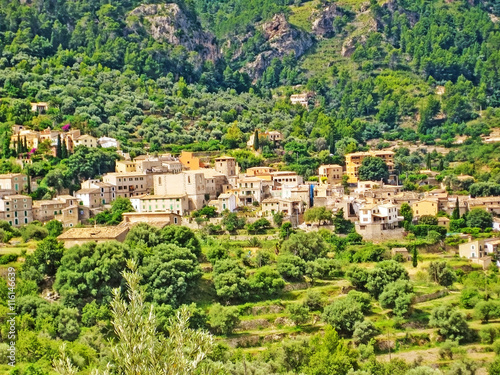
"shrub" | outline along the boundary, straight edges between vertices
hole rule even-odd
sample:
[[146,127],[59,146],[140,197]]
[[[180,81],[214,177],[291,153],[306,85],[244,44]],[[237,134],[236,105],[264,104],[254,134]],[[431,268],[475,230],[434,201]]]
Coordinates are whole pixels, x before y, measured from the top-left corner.
[[443,305],[437,307],[432,310],[429,325],[433,327],[437,327],[440,335],[447,339],[460,342],[465,341],[470,337],[470,330],[465,319],[465,315],[457,309],[454,308],[448,305]]
[[500,355],[500,339],[498,339],[493,342],[492,347],[493,351],[498,355]]
[[359,304],[361,307],[363,314],[366,314],[371,312],[371,298],[369,294],[353,290],[352,290],[348,292],[347,298]]
[[305,273],[306,262],[298,256],[287,254],[278,256],[277,265],[277,270],[285,279],[290,280],[302,280]]
[[371,321],[365,320],[361,322],[356,322],[354,326],[353,340],[358,343],[366,344],[369,343],[371,339],[379,334],[380,332],[373,324]]
[[306,323],[309,319],[309,309],[307,305],[299,304],[290,304],[287,309],[290,316],[290,318],[294,323],[298,325]]
[[47,229],[41,226],[32,223],[25,226],[21,228],[21,237],[23,238],[24,242],[27,242],[32,239],[37,240],[42,240],[49,235],[49,233]]
[[282,249],[285,252],[299,257],[307,261],[311,261],[316,259],[325,257],[328,251],[328,245],[317,232],[305,233],[301,232],[292,234],[289,239],[283,242]]
[[245,270],[235,259],[224,259],[223,260],[217,261],[214,266],[213,277],[215,288],[218,296],[226,301],[238,299],[245,300],[249,295],[249,288]]
[[13,262],[17,261],[18,257],[18,255],[16,254],[6,254],[1,256],[0,257],[0,264],[3,265]]
[[435,262],[431,262],[428,271],[430,276],[433,281],[438,283],[443,286],[449,287],[455,282],[457,278],[454,270],[449,267],[445,261],[437,261]]
[[392,283],[387,284],[384,288],[383,292],[380,294],[379,299],[381,306],[385,308],[392,308],[395,315],[401,317],[408,314],[411,303],[413,296],[413,284],[406,280],[399,280]]
[[217,303],[210,308],[209,313],[209,323],[211,327],[214,332],[227,335],[232,333],[234,329],[239,323],[239,312],[237,306],[225,307]]
[[470,309],[475,307],[477,303],[481,300],[481,296],[478,290],[474,288],[466,288],[462,290],[460,297],[460,304],[463,308]]
[[351,336],[354,331],[356,322],[360,322],[363,321],[363,315],[361,306],[357,303],[347,298],[341,298],[326,306],[322,316],[324,321],[329,324],[340,333]]
[[482,343],[488,344],[492,344],[498,336],[499,333],[497,328],[493,327],[489,326],[491,327],[485,327],[481,328],[479,332],[479,336],[481,340]]
[[279,273],[274,269],[268,266],[265,266],[258,269],[255,274],[250,277],[249,281],[250,289],[252,290],[252,294],[256,297],[271,296],[277,294],[285,286],[285,282]]
[[481,320],[482,323],[488,323],[489,319],[494,319],[500,317],[500,302],[492,300],[486,301],[481,301],[477,303],[474,309],[474,314],[476,318]]
[[304,303],[311,311],[322,311],[324,302],[320,292],[319,292],[315,290],[308,290],[306,294],[306,297]]
[[453,358],[453,354],[455,349],[458,348],[458,342],[450,340],[446,340],[441,346],[439,350],[439,354],[442,359],[449,358],[451,361]]

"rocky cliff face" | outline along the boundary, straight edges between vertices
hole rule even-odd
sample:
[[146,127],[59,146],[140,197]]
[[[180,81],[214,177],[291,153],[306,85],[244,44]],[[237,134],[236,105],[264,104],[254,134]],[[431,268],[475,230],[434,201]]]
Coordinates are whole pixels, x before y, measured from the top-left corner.
[[[391,13],[395,13],[397,11],[406,15],[410,24],[412,27],[418,22],[419,18],[418,13],[407,10],[402,7],[398,4],[396,0],[389,0],[381,7],[386,10],[387,10]],[[376,21],[381,22],[381,19]]]
[[266,49],[257,55],[254,61],[246,65],[243,69],[254,79],[260,77],[265,70],[274,58],[281,58],[290,54],[293,52],[297,58],[303,55],[313,44],[313,38],[308,34],[290,25],[283,14],[276,14],[272,20],[261,25],[262,30],[266,43]]
[[335,34],[334,21],[336,17],[342,16],[342,12],[338,8],[336,5],[329,5],[322,10],[315,18],[312,23],[312,30],[315,35],[322,37],[331,37]]
[[220,53],[218,49],[214,35],[208,32],[202,30],[197,20],[190,17],[176,4],[170,3],[168,4],[144,4],[131,11],[128,18],[131,23],[138,23],[148,31],[154,39],[168,41],[170,44],[183,46],[190,51],[196,51],[199,55],[201,59],[215,61],[220,58]]

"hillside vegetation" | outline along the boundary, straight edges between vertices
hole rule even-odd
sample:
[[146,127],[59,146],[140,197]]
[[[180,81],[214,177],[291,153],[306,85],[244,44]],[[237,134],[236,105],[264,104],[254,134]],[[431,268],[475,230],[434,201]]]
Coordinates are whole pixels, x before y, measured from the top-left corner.
[[[225,154],[234,156],[242,170],[264,164],[296,172],[314,182],[321,164],[345,164],[345,153],[375,149],[395,150],[395,170],[405,191],[429,191],[422,169],[432,170],[449,193],[477,196],[500,195],[500,143],[485,139],[500,134],[500,1],[490,0],[337,0],[182,0],[174,1],[0,0],[0,173],[25,172],[39,187],[29,194],[35,199],[48,199],[67,189],[71,193],[81,188],[81,182],[113,171],[119,154],[113,149],[77,147],[72,155],[53,155],[47,143],[31,151],[11,147],[12,125],[22,125],[29,129],[79,129],[85,134],[114,137],[133,158],[144,153],[207,151],[214,157]],[[130,232],[125,243],[87,244],[64,250],[49,224],[33,223],[18,229],[0,221],[1,252],[0,271],[4,277],[12,266],[17,272],[18,369],[7,366],[7,283],[0,277],[0,372],[19,375],[52,375],[64,341],[68,361],[80,375],[120,362],[131,326],[116,334],[113,324],[140,323],[151,354],[146,362],[157,367],[178,359],[163,355],[178,339],[171,327],[177,327],[194,347],[208,349],[203,368],[186,373],[253,375],[270,374],[343,375],[500,374],[500,279],[497,266],[483,270],[454,255],[463,239],[447,235],[444,227],[412,224],[405,216],[409,236],[404,241],[375,244],[363,240],[340,215],[334,218],[336,228],[345,227],[341,236],[325,230],[314,233],[295,232],[289,223],[263,221],[245,228],[247,212],[225,215],[220,225],[206,224],[209,214],[197,212],[199,231],[178,227],[159,229],[140,224]],[[491,236],[492,215],[480,229],[473,226],[476,212],[452,218],[456,228],[481,239]],[[131,293],[142,303],[131,306],[111,293],[113,288],[126,291],[127,259],[136,260]],[[262,139],[256,151],[246,147],[251,135],[268,130],[279,130],[285,138],[280,145]],[[100,223],[117,224],[123,211],[110,209],[102,213]],[[290,94],[310,93],[309,106],[291,105]],[[414,262],[390,254],[392,248],[405,246],[411,251]],[[49,102],[47,113],[32,112],[30,102]],[[188,368],[191,354],[172,350]],[[140,344],[128,352],[138,356],[145,352]],[[197,332],[198,328],[208,330],[214,337]],[[156,315],[146,315],[152,306]],[[53,301],[53,290],[61,297]]]

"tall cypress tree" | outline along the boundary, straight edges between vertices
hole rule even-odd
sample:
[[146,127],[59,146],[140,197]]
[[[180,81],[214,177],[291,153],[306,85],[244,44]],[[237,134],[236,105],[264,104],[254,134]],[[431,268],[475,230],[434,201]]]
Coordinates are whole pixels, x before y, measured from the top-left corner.
[[427,153],[426,160],[426,165],[428,170],[431,170],[432,166],[432,161],[430,153]]
[[25,136],[23,139],[23,153],[27,153],[28,151],[27,140]]
[[253,147],[255,151],[259,150],[260,146],[259,135],[257,128],[254,133],[254,143]]
[[413,267],[417,267],[418,263],[418,255],[417,246],[413,245],[412,254],[412,263]]
[[61,138],[60,135],[61,134],[58,134],[57,137],[56,151],[56,155],[54,155],[58,158],[62,158]]
[[27,193],[30,194],[31,194],[31,181],[30,170],[28,165],[26,165],[26,170],[25,172],[27,176]]
[[16,147],[18,156],[23,153],[22,149],[22,147],[21,138],[19,134],[18,134]]
[[64,159],[68,158],[69,154],[68,156],[68,150],[66,144],[66,143],[63,139],[62,143],[61,152],[61,158]]
[[457,196],[455,207],[452,213],[452,220],[456,220],[460,219],[460,218],[459,200]]
[[11,148],[11,143],[10,136],[4,136],[3,140],[2,150],[1,150],[3,159],[4,158],[8,158],[13,155],[13,151]]
[[443,158],[440,158],[439,165],[438,164],[438,169],[439,171],[443,171],[444,169],[444,162]]

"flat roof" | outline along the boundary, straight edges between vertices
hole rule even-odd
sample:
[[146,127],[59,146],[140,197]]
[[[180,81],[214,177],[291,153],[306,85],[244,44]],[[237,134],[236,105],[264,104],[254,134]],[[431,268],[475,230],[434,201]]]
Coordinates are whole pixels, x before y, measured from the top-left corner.
[[129,230],[129,228],[124,226],[117,226],[115,227],[105,227],[83,228],[72,228],[67,231],[59,236],[58,235],[58,239],[62,240],[81,239],[87,240],[98,239],[113,239],[117,237],[125,232]]

